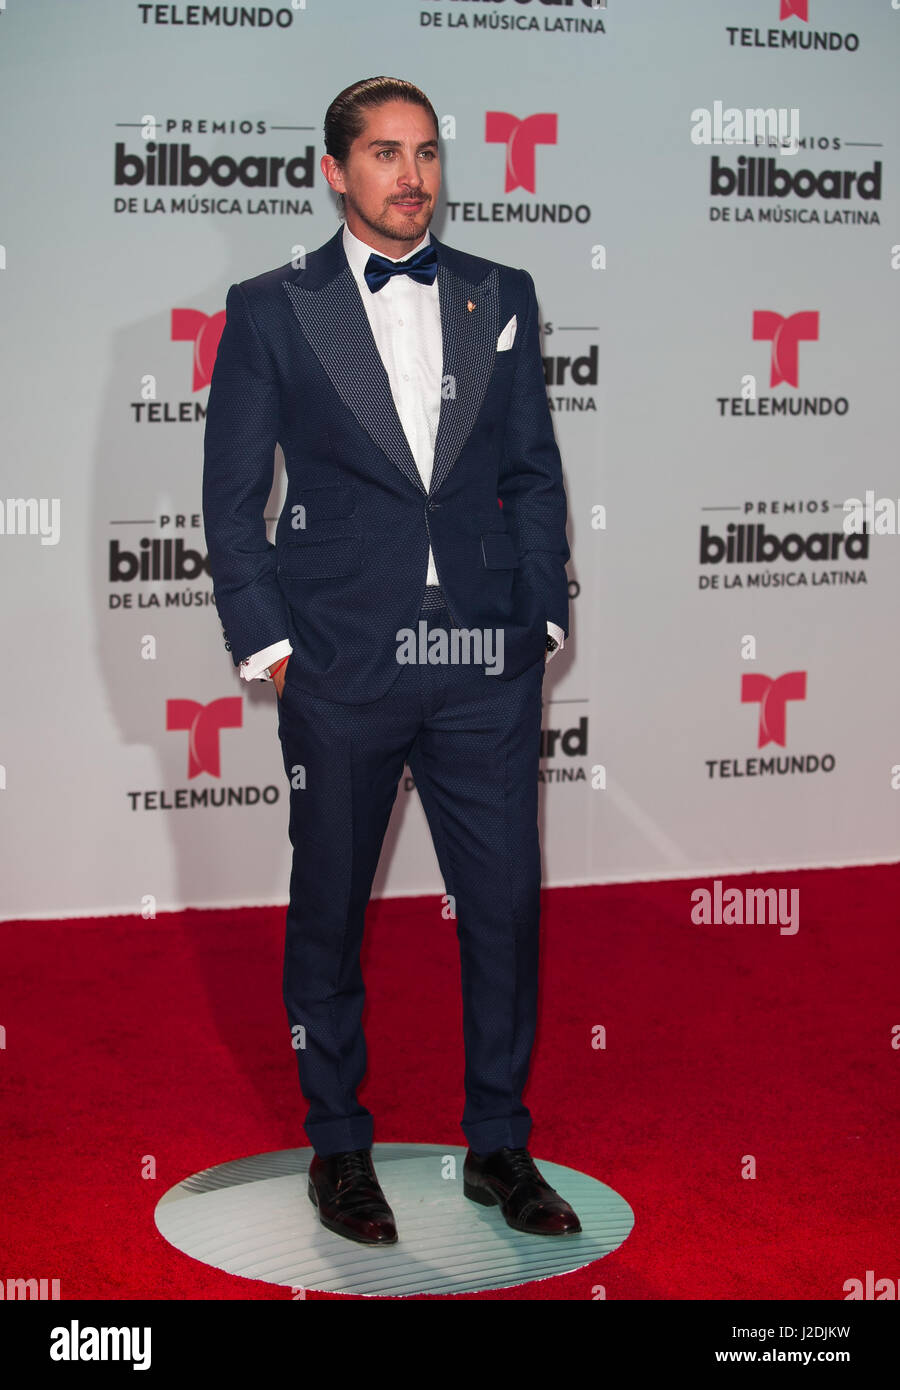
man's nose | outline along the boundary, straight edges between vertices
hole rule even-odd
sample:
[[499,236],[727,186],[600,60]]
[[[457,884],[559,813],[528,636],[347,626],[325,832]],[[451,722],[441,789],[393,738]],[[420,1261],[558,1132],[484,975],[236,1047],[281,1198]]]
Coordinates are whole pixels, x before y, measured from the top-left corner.
[[398,182],[401,186],[419,189],[423,186],[423,173],[414,160],[405,161],[398,174]]

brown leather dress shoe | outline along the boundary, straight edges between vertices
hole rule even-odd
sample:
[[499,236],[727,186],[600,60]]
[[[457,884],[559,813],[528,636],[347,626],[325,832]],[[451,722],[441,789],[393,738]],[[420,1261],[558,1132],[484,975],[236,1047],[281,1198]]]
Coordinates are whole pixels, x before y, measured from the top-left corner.
[[361,1243],[372,1244],[393,1244],[398,1240],[393,1214],[377,1179],[370,1149],[341,1152],[324,1157],[314,1155],[309,1168],[308,1195],[318,1210],[321,1224],[335,1233]]
[[575,1234],[581,1231],[580,1221],[572,1208],[542,1177],[527,1149],[504,1147],[485,1156],[478,1156],[469,1149],[464,1164],[464,1196],[483,1205],[499,1204],[507,1224],[514,1229],[528,1233],[547,1235]]

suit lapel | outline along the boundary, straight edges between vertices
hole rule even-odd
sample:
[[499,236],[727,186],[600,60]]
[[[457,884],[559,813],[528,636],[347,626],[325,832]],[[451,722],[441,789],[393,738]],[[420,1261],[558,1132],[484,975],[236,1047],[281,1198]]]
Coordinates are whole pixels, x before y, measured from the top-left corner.
[[442,395],[430,490],[433,495],[443,484],[472,430],[492,372],[495,357],[499,314],[498,272],[496,266],[479,282],[472,282],[452,269],[442,246],[439,251],[438,277],[443,347],[443,372]]
[[344,254],[341,229],[321,250],[320,262],[313,273],[313,260],[297,281],[286,280],[282,283],[305,336],[338,393],[373,441],[422,494],[425,490],[394,403],[388,379],[354,277]]
[[[357,286],[343,249],[341,228],[331,240],[310,256],[307,268],[282,283],[303,333],[345,405],[381,450],[423,496],[426,492],[393,400],[389,379],[383,364]],[[438,282],[443,356],[442,391],[430,491],[432,496],[446,479],[474,425],[492,371],[499,319],[498,273],[495,266],[480,282],[473,282],[453,268],[454,253],[431,235],[438,254]]]

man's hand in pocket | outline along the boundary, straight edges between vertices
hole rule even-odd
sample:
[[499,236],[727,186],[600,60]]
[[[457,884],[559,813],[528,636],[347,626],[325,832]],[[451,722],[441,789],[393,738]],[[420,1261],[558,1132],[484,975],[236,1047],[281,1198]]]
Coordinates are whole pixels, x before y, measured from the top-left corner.
[[276,690],[277,697],[280,699],[282,697],[288,663],[285,663],[281,668],[274,673],[271,678]]

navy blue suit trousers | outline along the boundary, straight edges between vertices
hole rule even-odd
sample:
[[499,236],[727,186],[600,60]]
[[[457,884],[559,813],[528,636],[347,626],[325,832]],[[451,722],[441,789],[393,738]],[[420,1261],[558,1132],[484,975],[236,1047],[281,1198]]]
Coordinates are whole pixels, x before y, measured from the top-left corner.
[[[292,657],[278,706],[279,733],[290,789],[290,833],[293,855],[284,962],[284,998],[294,1039],[301,1089],[310,1107],[303,1123],[319,1156],[373,1145],[373,1116],[356,1095],[368,1065],[363,1020],[365,993],[360,961],[366,907],[404,765],[408,763],[423,804],[447,892],[453,902],[460,951],[465,1055],[463,1133],[476,1152],[526,1146],[532,1119],[522,1099],[535,1032],[538,982],[540,862],[537,791],[544,659],[509,680],[487,674],[484,665],[404,664],[389,691],[368,703],[341,704],[310,693],[291,679]],[[430,630],[452,628],[446,607],[421,612]],[[443,926],[436,906],[431,930]]]

